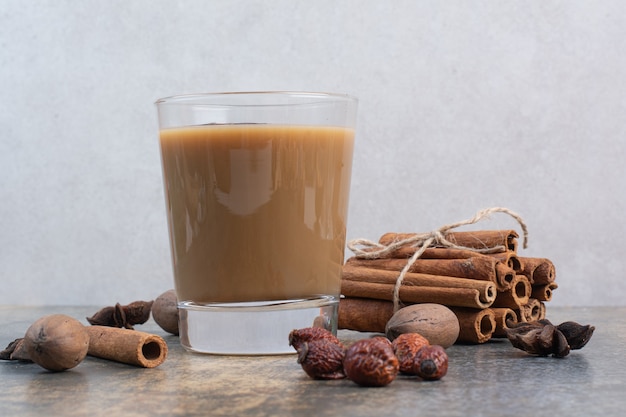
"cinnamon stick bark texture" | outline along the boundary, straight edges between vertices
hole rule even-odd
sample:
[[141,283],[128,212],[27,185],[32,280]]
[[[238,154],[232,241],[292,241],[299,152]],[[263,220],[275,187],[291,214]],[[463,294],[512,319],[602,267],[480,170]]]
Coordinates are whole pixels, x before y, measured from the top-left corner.
[[532,322],[537,321],[541,318],[542,310],[540,301],[531,297],[526,304],[521,306],[517,313],[519,321],[524,322]]
[[516,312],[509,308],[492,308],[491,309],[494,314],[494,317],[496,326],[494,331],[492,337],[501,338],[507,337],[506,335],[506,331],[509,327],[507,323],[514,324],[518,323],[518,318]]
[[[429,303],[441,304],[447,306],[458,306],[476,308],[485,308],[491,305],[495,296],[486,302],[481,301],[481,295],[478,290],[467,288],[458,288],[436,287],[414,286],[403,284],[400,289],[399,294],[401,301],[406,304]],[[341,293],[347,297],[361,297],[382,300],[393,301],[394,297],[394,289],[393,285],[345,280],[341,285]]]
[[146,368],[152,368],[157,366],[164,362],[166,358],[168,349],[166,343],[160,336],[134,330],[102,326],[85,326],[90,338],[88,355]]
[[496,328],[495,315],[493,311],[489,308],[485,309],[451,308],[459,320],[460,331],[457,342],[478,344],[487,342],[492,336]]
[[498,260],[502,263],[506,264],[509,268],[517,272],[521,272],[522,268],[521,263],[516,253],[517,252],[508,251],[506,252],[497,253],[489,254],[485,254],[485,256],[490,256]]
[[384,333],[386,325],[389,320],[393,315],[393,304],[387,301],[370,299],[345,297],[340,299],[338,311],[338,328],[366,332],[371,332]]
[[552,282],[544,285],[533,285],[532,287],[531,298],[535,298],[542,302],[550,301],[552,298],[552,291],[558,288],[558,284],[556,282]]
[[[470,250],[464,249],[448,248],[432,247],[424,250],[423,254],[421,255],[420,259],[465,259],[477,256],[486,256],[486,254],[481,254]],[[418,248],[411,246],[407,247],[402,247],[389,253],[388,257],[393,258],[407,259],[413,256],[418,249]]]
[[[478,231],[456,232],[449,232],[443,235],[450,242],[459,246],[477,249],[485,249],[498,246],[502,246],[507,250],[517,252],[517,239],[519,236],[515,230],[480,230]],[[406,239],[414,235],[410,233],[386,233],[379,239],[379,243],[386,245],[398,241]]]
[[546,305],[543,301],[539,301],[539,320],[542,320],[546,318]]
[[481,230],[477,231],[457,232],[451,232],[446,235],[447,240],[460,246],[464,246],[479,249],[489,248],[497,246],[504,246],[507,250],[515,252],[517,251],[518,244],[517,239],[519,236],[515,230]]
[[[483,256],[463,259],[417,259],[411,266],[408,272],[445,276],[476,279],[497,282],[496,267],[498,261],[492,257]],[[347,260],[346,265],[361,266],[369,268],[382,269],[392,271],[401,271],[406,265],[407,261],[404,259],[378,259],[366,260],[353,257]]]
[[556,275],[555,266],[549,259],[543,258],[521,257],[519,259],[522,265],[522,274],[528,277],[529,281],[534,285],[544,285],[555,281]]
[[496,297],[496,299],[493,304],[494,307],[504,307],[519,310],[521,306],[527,304],[531,293],[531,285],[528,279],[523,275],[516,275],[513,281],[510,289],[503,292],[499,292]]
[[514,279],[517,274],[516,271],[511,268],[507,265],[501,262],[496,262],[496,282],[498,291],[505,291],[511,288],[513,284]]
[[[435,302],[433,301],[423,301],[424,297],[434,293],[439,297],[460,297],[440,299],[440,304],[472,307],[479,308],[485,308],[492,304],[497,294],[496,284],[487,281],[427,274],[413,273],[407,273],[403,281],[403,286],[410,290],[411,294],[408,299],[400,298],[406,302]],[[342,293],[346,296],[389,300],[393,296],[393,292],[399,272],[354,266],[350,262],[343,266],[342,285]],[[366,286],[370,283],[385,284],[387,287],[380,287]],[[382,291],[382,295],[378,292],[374,293],[373,290]],[[419,294],[419,289],[423,289],[423,294]],[[440,288],[443,290],[437,290],[433,288]]]

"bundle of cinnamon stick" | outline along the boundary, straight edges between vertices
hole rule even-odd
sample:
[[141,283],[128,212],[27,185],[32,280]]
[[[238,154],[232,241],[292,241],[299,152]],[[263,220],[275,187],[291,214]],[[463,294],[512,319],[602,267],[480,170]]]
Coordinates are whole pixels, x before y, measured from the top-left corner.
[[[482,230],[463,232],[448,232],[445,237],[448,241],[466,249],[443,247],[429,247],[413,262],[403,277],[397,295],[402,305],[421,303],[435,303],[447,306],[456,314],[460,325],[460,332],[457,343],[483,343],[494,337],[506,337],[507,323],[538,320],[545,317],[545,303],[551,300],[553,291],[558,287],[555,281],[555,266],[549,259],[517,256],[517,232],[513,230]],[[394,291],[400,272],[419,248],[412,246],[402,247],[375,258],[355,256],[348,259],[343,267],[342,292],[339,308],[339,328],[370,332],[384,332],[386,324],[394,312]],[[378,240],[382,246],[405,239],[411,234],[387,233]],[[494,253],[481,253],[479,249],[501,247],[501,251]]]

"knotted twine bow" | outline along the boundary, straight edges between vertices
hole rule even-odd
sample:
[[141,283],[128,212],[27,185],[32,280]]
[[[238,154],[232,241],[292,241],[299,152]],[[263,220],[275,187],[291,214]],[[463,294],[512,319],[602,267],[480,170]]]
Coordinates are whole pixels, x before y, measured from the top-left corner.
[[451,230],[462,226],[474,224],[486,218],[491,214],[498,212],[505,213],[514,218],[519,224],[523,232],[523,247],[527,248],[528,234],[527,226],[520,215],[506,208],[500,207],[492,207],[480,211],[472,218],[443,226],[436,230],[430,232],[414,234],[405,239],[395,241],[386,246],[382,244],[365,239],[356,239],[349,241],[347,245],[357,258],[364,259],[375,259],[383,257],[402,247],[414,247],[419,248],[412,256],[401,271],[394,286],[393,297],[394,312],[400,308],[399,292],[405,276],[417,259],[421,257],[427,248],[435,246],[467,250],[479,253],[497,253],[506,251],[506,247],[501,245],[484,248],[473,248],[457,245],[446,239],[446,234]]

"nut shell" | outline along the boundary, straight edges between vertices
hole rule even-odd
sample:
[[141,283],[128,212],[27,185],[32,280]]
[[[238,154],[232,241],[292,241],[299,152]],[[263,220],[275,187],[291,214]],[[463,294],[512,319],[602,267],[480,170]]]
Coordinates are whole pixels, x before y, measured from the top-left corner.
[[459,335],[460,329],[458,318],[450,309],[443,305],[428,303],[411,305],[400,309],[391,317],[386,326],[386,335],[392,341],[401,334],[408,333],[418,333],[427,339],[431,345],[440,345],[445,348],[449,347],[455,343]]
[[77,319],[61,314],[55,314],[40,318],[29,327],[24,338],[24,346],[29,357],[37,364],[50,371],[63,371],[77,366],[87,355],[89,344],[89,336],[84,327]]
[[171,334],[178,335],[179,333],[179,315],[176,295],[175,290],[171,289],[158,296],[154,301],[151,308],[152,316],[156,323],[165,331]]
[[393,351],[392,345],[388,340],[378,337],[379,338],[365,339],[356,342],[347,349],[343,362],[344,372],[349,379],[361,386],[378,387],[387,385],[395,379],[399,371],[399,362]]

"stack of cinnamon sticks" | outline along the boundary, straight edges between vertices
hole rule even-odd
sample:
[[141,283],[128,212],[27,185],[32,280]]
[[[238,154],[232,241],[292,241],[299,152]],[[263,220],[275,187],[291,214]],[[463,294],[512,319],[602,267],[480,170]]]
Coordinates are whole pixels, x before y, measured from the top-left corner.
[[[549,302],[556,287],[554,265],[549,259],[517,256],[517,233],[513,230],[484,230],[464,232],[448,232],[445,238],[457,246],[471,249],[455,249],[446,247],[428,247],[404,275],[398,294],[402,305],[421,303],[435,303],[447,306],[458,316],[460,327],[458,343],[483,343],[494,337],[505,337],[506,322],[534,321],[545,317],[545,303]],[[401,271],[419,248],[408,246],[397,249],[378,258],[372,259],[355,256],[347,260],[343,268],[342,293],[339,308],[339,328],[371,332],[384,332],[386,324],[394,312],[394,288]],[[384,246],[404,239],[411,234],[387,233],[380,238],[379,243]],[[498,246],[503,248],[501,252],[485,254],[472,249],[492,248]]]

